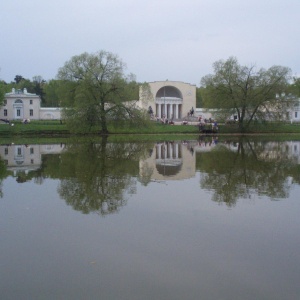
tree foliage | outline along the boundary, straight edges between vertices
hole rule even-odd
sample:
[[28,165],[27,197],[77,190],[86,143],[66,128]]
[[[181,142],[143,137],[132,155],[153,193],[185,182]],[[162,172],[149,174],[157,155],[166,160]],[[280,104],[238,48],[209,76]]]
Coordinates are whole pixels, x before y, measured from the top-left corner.
[[198,88],[197,86],[196,91],[196,107],[201,108],[203,107],[203,99],[202,97],[203,87]]
[[289,92],[295,96],[298,97],[300,97],[300,78],[294,77],[293,76],[293,81],[290,86],[289,88]]
[[108,133],[108,122],[116,123],[125,120],[129,120],[135,123],[144,121],[144,114],[136,108],[134,101],[127,101],[134,97],[138,90],[138,85],[135,81],[133,75],[125,75],[125,65],[117,55],[104,51],[100,51],[94,54],[84,53],[80,55],[74,56],[59,69],[57,78],[64,81],[62,89],[60,91],[60,95],[63,106],[67,107],[65,114],[68,124],[77,130],[79,128],[84,131],[91,129],[94,125],[100,125],[102,135]]
[[33,89],[34,93],[40,96],[42,104],[45,104],[45,96],[44,87],[46,83],[42,76],[38,75],[39,76],[34,76],[32,79]]
[[20,75],[16,75],[14,79],[15,83],[18,84],[23,80],[25,79]]
[[0,81],[0,108],[3,104],[3,103],[5,95],[5,91],[4,82]]
[[216,108],[228,114],[236,114],[238,118],[238,123],[241,131],[245,131],[253,120],[262,119],[268,119],[270,120],[282,118],[287,106],[291,104],[285,96],[288,89],[291,72],[289,68],[280,66],[274,66],[266,70],[262,68],[257,71],[254,66],[243,66],[239,64],[236,58],[230,57],[227,61],[219,60],[213,64],[214,74],[207,75],[201,79],[201,84],[204,89],[202,94],[204,106],[208,108]]
[[49,107],[60,107],[59,93],[59,89],[60,89],[62,84],[61,81],[53,79],[43,85],[43,89],[45,94],[45,101],[44,106]]

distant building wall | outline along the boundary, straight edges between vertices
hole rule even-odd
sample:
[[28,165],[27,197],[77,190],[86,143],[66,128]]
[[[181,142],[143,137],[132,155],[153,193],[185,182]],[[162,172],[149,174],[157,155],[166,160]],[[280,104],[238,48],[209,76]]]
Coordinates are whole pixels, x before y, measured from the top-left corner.
[[40,108],[39,113],[40,111],[40,116],[38,117],[42,120],[59,120],[61,119],[61,115],[62,109],[60,108]]

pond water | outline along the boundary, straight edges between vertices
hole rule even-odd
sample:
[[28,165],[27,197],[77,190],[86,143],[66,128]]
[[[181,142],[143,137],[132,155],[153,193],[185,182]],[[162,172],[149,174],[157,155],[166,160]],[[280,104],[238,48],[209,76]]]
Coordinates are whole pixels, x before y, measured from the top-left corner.
[[23,145],[17,144],[0,145],[0,299],[7,299],[229,299],[265,299],[279,300],[299,299],[300,293],[300,215],[300,141],[271,141],[240,139],[219,140],[207,137],[195,140],[144,142],[112,142],[108,139],[93,141]]

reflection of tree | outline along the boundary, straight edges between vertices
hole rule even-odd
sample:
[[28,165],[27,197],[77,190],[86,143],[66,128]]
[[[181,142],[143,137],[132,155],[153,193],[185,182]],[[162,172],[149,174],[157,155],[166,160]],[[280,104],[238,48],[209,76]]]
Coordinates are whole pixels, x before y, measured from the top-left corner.
[[144,155],[147,147],[144,143],[107,143],[107,139],[103,138],[100,144],[92,143],[88,143],[69,145],[69,150],[61,155],[61,160],[60,173],[62,180],[58,190],[62,198],[75,209],[87,213],[95,211],[105,214],[117,211],[119,207],[125,204],[124,193],[134,193],[136,180],[139,170],[139,158]]
[[278,198],[284,198],[288,197],[289,189],[288,177],[294,172],[295,168],[298,168],[289,157],[288,153],[283,151],[282,147],[282,143],[272,143],[254,142],[244,139],[240,139],[237,147],[234,151],[230,148],[230,144],[226,144],[220,145],[210,152],[198,154],[197,161],[198,169],[202,170],[200,182],[201,187],[214,191],[213,200],[219,202],[224,202],[229,206],[234,205],[239,197],[244,198],[250,197],[254,191],[259,195],[266,195],[273,199]]
[[[37,184],[42,184],[46,178],[60,179],[60,185],[58,191],[63,199],[77,210],[87,213],[94,211],[105,214],[117,211],[119,207],[127,203],[123,195],[135,193],[136,187],[135,183],[139,175],[139,160],[149,156],[149,149],[153,149],[153,142],[148,143],[142,142],[137,143],[121,142],[107,142],[107,138],[102,138],[95,141],[87,141],[77,140],[73,143],[66,144],[65,151],[59,154],[46,154],[42,156],[42,162],[40,168],[26,172],[23,170],[19,170],[16,175],[16,182],[23,183],[32,180]],[[1,183],[3,178],[7,177],[9,173],[3,160],[0,159],[0,198],[2,195]]]
[[33,179],[36,184],[42,184],[44,180],[44,176],[41,168],[36,170],[32,170],[27,172],[25,170],[21,170],[17,171],[16,176],[16,181],[19,183],[24,183],[29,181]]
[[3,195],[2,188],[2,182],[3,178],[5,178],[6,169],[5,166],[4,162],[0,157],[0,195],[1,199]]
[[7,168],[5,163],[1,158],[0,156],[0,198],[4,197],[3,196],[2,187],[2,183],[3,179],[7,177],[10,172],[7,171]]

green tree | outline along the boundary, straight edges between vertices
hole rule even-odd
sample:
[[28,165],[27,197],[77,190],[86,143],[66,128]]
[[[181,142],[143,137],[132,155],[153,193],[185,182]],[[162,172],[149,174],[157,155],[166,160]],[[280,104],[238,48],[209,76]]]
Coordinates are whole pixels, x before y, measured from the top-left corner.
[[21,82],[24,78],[20,75],[16,75],[14,79],[15,83],[17,84]]
[[28,79],[27,79],[20,75],[16,75],[14,79],[15,80],[8,84],[7,83],[6,90],[10,92],[11,92],[12,88],[14,88],[17,90],[23,90],[25,87],[29,93],[35,93],[35,88],[33,82],[32,82]]
[[199,87],[201,88],[196,88],[196,107],[201,108],[203,107],[203,103],[202,92],[203,88]]
[[294,77],[293,76],[293,81],[290,86],[289,88],[289,92],[293,95],[297,97],[300,97],[300,78]]
[[94,54],[84,53],[80,55],[74,56],[59,69],[57,78],[64,82],[60,95],[63,106],[68,107],[65,110],[65,116],[67,123],[76,131],[87,131],[91,130],[92,126],[100,125],[102,134],[108,134],[108,122],[119,122],[123,120],[129,120],[134,123],[141,122],[145,119],[143,112],[137,109],[134,101],[128,101],[135,94],[137,84],[132,75],[125,76],[125,65],[117,55],[104,51],[100,51]]
[[220,112],[226,112],[229,117],[232,114],[237,114],[239,127],[241,132],[246,131],[252,121],[256,119],[269,120],[282,119],[287,107],[291,104],[289,99],[285,97],[289,84],[291,70],[289,68],[280,66],[274,66],[266,70],[261,68],[257,72],[254,66],[241,66],[235,57],[230,57],[227,61],[219,60],[213,64],[214,74],[204,76],[201,80],[201,84],[204,89],[202,94],[204,106],[208,108],[215,108],[220,110]]
[[2,81],[0,81],[0,107],[2,106],[4,101],[5,95],[5,86],[4,88],[5,83]]
[[39,76],[34,76],[32,79],[32,83],[34,91],[34,93],[40,96],[41,98],[41,102],[44,107],[45,105],[45,96],[44,87],[46,83],[42,76],[38,75]]
[[44,84],[45,100],[45,104],[43,104],[47,107],[60,107],[60,100],[59,95],[61,87],[63,84],[63,82],[59,80],[52,79]]

